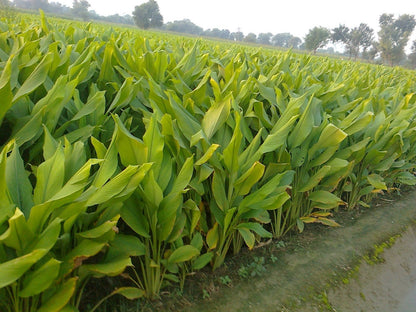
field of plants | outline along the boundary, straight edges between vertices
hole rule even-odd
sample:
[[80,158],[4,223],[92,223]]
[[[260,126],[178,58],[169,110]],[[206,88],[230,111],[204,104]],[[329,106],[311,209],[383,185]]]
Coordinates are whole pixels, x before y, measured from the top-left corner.
[[277,238],[292,230],[302,230],[309,223],[316,222],[331,226],[339,225],[332,218],[333,210],[364,206],[377,193],[416,183],[414,172],[416,157],[416,77],[414,71],[257,48],[127,29],[26,16],[0,24],[0,311],[21,312],[82,311],[83,291],[91,279],[122,275],[127,283],[104,296],[118,294],[132,300],[140,297],[155,298],[165,285],[175,283],[183,286],[187,274],[207,266],[220,267],[228,253],[238,253],[243,246],[252,248],[263,239]]

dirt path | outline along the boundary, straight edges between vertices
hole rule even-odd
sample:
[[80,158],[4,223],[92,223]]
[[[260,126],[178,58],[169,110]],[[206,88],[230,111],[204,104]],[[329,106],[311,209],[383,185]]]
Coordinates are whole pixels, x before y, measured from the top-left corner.
[[329,305],[333,311],[366,311],[389,312],[393,311],[398,312],[416,312],[416,225],[412,225],[408,229],[394,244],[391,248],[387,249],[380,255],[382,263],[376,264],[369,264],[365,262],[360,266],[355,278],[351,279],[348,284],[329,290],[327,296]]
[[[416,233],[416,192],[411,192],[394,201],[385,200],[386,203],[367,212],[351,224],[340,228],[308,232],[299,236],[299,245],[290,252],[282,252],[275,264],[267,264],[265,274],[245,281],[234,282],[232,287],[221,287],[207,299],[196,302],[187,307],[186,311],[271,311],[330,311],[347,312],[351,311],[380,312],[387,311],[416,312]],[[385,262],[368,264],[361,260],[377,245],[387,241],[401,233],[391,248],[386,248],[370,262]],[[358,270],[355,279],[349,275]]]

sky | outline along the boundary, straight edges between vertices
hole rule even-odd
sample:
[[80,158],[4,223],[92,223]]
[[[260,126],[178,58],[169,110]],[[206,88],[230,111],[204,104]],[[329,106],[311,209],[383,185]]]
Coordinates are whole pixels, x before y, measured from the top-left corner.
[[[309,29],[318,26],[333,28],[342,23],[351,28],[355,27],[362,23],[366,23],[377,32],[379,30],[378,23],[379,16],[384,13],[393,13],[396,17],[400,14],[407,14],[416,15],[416,0],[346,0],[342,1],[326,0],[253,0],[156,0],[158,4],[165,23],[173,20],[189,19],[194,23],[206,29],[211,28],[229,29],[231,32],[240,30],[245,34],[252,32],[256,33],[269,32],[273,34],[287,32],[304,39]],[[146,0],[121,0],[115,1],[105,0],[87,0],[91,5],[91,9],[102,15],[123,14],[131,14],[135,6],[148,1]],[[71,7],[73,0],[53,0]],[[416,30],[411,39],[416,40]]]

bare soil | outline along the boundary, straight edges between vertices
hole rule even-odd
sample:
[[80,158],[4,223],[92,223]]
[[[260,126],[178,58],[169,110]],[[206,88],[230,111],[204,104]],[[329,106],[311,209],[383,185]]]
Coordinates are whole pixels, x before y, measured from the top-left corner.
[[364,262],[360,265],[356,277],[352,279],[346,284],[328,291],[327,295],[328,305],[332,311],[366,311],[389,312],[393,311],[400,312],[416,312],[416,225],[411,225],[397,240],[390,248],[385,250],[381,255],[380,263],[376,264]]

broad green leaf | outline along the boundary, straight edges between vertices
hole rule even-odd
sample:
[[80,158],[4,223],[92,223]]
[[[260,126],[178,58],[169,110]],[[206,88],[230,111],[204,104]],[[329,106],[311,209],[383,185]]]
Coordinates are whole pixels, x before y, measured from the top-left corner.
[[134,232],[141,236],[145,238],[150,238],[149,230],[149,226],[140,208],[135,205],[130,203],[130,201],[127,202],[123,207],[121,211],[121,217]]
[[245,228],[238,228],[238,231],[242,237],[243,237],[244,241],[251,251],[252,248],[253,249],[255,242],[255,237],[254,235],[249,229]]
[[240,229],[247,229],[256,233],[261,237],[270,238],[272,237],[272,234],[263,228],[259,223],[249,222],[247,223],[241,223],[235,228]]
[[396,176],[398,182],[407,185],[416,185],[416,179],[415,175],[409,172],[402,172],[398,174],[397,177]]
[[198,178],[198,182],[200,183],[206,180],[214,171],[214,169],[210,166],[206,164],[204,164],[200,166],[199,171]]
[[353,134],[358,132],[362,130],[370,124],[374,118],[374,113],[372,112],[366,112],[362,117],[356,120],[345,128],[344,131],[346,133],[349,135],[353,135]]
[[168,260],[169,263],[179,263],[191,260],[193,258],[199,255],[200,253],[198,249],[191,245],[186,245],[182,246],[177,249],[175,249],[169,257]]
[[164,197],[160,204],[158,211],[157,210],[158,230],[157,235],[160,240],[167,240],[173,232],[174,228],[178,223],[176,221],[178,212],[183,204],[183,195],[176,193],[170,193],[168,196]]
[[258,81],[257,80],[257,85],[259,89],[260,93],[269,103],[274,105],[277,106],[276,97],[276,95],[274,89],[266,86],[262,83]]
[[56,243],[58,239],[61,229],[61,220],[59,219],[54,219],[41,234],[37,236],[37,239],[33,241],[33,243],[29,246],[28,250],[35,250],[40,249],[48,251],[51,250]]
[[207,162],[212,156],[217,149],[218,149],[219,145],[217,144],[212,144],[206,152],[195,164],[196,166],[200,166]]
[[107,258],[114,258],[122,254],[130,256],[142,256],[146,254],[146,246],[142,243],[140,239],[135,236],[128,235],[122,234],[117,234],[114,239],[110,244],[109,252],[108,253]]
[[83,265],[83,269],[88,270],[100,275],[112,276],[116,276],[121,274],[125,269],[128,266],[133,266],[129,257],[124,255],[101,263],[95,264],[89,264]]
[[[4,147],[0,152],[0,208],[6,207],[10,207],[11,205],[11,200],[7,186],[6,179],[6,170],[7,158],[7,154],[12,148],[14,144],[14,141],[12,141]],[[1,216],[0,219],[1,221]]]
[[260,180],[263,175],[265,168],[265,166],[259,162],[255,162],[252,167],[248,170],[235,181],[234,185],[237,195],[247,195],[255,184]]
[[25,277],[23,281],[23,289],[19,293],[19,297],[25,298],[33,296],[41,293],[50,287],[55,280],[58,276],[61,262],[53,258],[34,271],[29,273]]
[[[113,134],[112,140],[108,148],[104,157],[104,161],[102,162],[93,182],[93,186],[99,188],[103,186],[114,174],[117,170],[117,166],[118,162],[117,152],[121,153],[117,145],[116,140],[118,140],[118,133],[116,129]],[[120,156],[121,160],[123,158]]]
[[269,195],[274,193],[278,188],[283,188],[282,191],[285,191],[289,186],[292,182],[295,174],[295,172],[291,170],[277,175],[271,179],[257,190],[257,191],[252,193],[248,195],[241,201],[240,205],[240,209],[246,208],[256,204],[260,202],[269,196]]
[[22,146],[23,144],[32,140],[40,136],[42,132],[42,121],[44,116],[45,108],[34,115],[29,116],[30,119],[19,129],[17,129],[15,134],[11,136],[15,141],[18,146]]
[[387,187],[385,183],[383,178],[380,175],[376,174],[371,174],[367,176],[367,179],[368,181],[374,188],[382,190],[387,190]]
[[131,193],[136,188],[143,179],[149,170],[151,165],[144,165],[142,166],[129,166],[116,176],[100,188],[88,199],[87,204],[89,206],[100,204],[108,201],[113,200],[124,195],[123,191],[128,187],[131,181],[135,182],[131,186]]
[[8,60],[5,66],[2,71],[0,78],[0,97],[1,101],[0,110],[0,125],[1,125],[4,117],[7,112],[12,106],[12,101],[13,97],[12,88],[10,83],[12,72],[12,65],[13,61],[18,58],[12,54]]
[[74,269],[81,265],[83,261],[90,257],[95,255],[101,251],[106,244],[107,243],[91,241],[93,240],[84,239],[73,249],[65,255],[64,263],[62,265],[61,269],[61,273],[65,274],[69,274]]
[[314,191],[308,197],[311,201],[324,204],[330,205],[334,207],[336,207],[339,205],[344,204],[344,203],[340,198],[333,194],[327,191]]
[[133,82],[133,77],[129,77],[123,83],[107,111],[109,112],[110,111],[116,109],[122,108],[131,101],[131,100],[134,95],[135,87],[134,89]]
[[17,257],[11,260],[1,263],[0,264],[0,288],[5,287],[15,282],[46,254],[46,250],[36,250],[21,257]]
[[233,135],[231,140],[227,147],[224,149],[223,153],[224,163],[229,172],[230,176],[236,176],[239,168],[238,158],[240,151],[240,146],[243,138],[242,133],[240,129],[240,121],[241,117],[237,112],[235,113],[236,123]]
[[192,269],[195,270],[199,270],[206,266],[212,259],[214,255],[214,253],[212,252],[208,252],[201,255],[195,259],[192,264]]
[[37,88],[44,83],[47,78],[48,72],[53,60],[53,53],[48,53],[38,65],[30,75],[23,83],[21,87],[18,90],[13,99],[13,102],[15,102],[20,98],[31,93]]
[[286,144],[288,137],[288,135],[292,128],[294,123],[296,120],[298,116],[296,115],[290,118],[283,126],[278,128],[274,127],[263,143],[260,147],[259,152],[263,154],[266,153],[275,151],[282,146]]
[[158,207],[164,198],[164,195],[162,190],[155,179],[153,168],[146,177],[143,182],[143,193],[142,195],[149,204],[155,209]]
[[[309,223],[304,220],[303,219],[305,218],[300,218],[299,220],[299,217],[296,221],[296,224],[300,233],[302,233],[304,229],[304,225],[305,227],[304,223]],[[316,219],[314,218],[313,218],[314,220]]]
[[52,157],[55,153],[59,145],[59,144],[51,134],[47,127],[44,125],[43,124],[44,135],[43,154],[44,159],[46,160]]
[[119,294],[130,300],[133,300],[138,299],[144,296],[145,295],[145,291],[141,289],[134,287],[122,287],[117,289],[112,293],[115,294]]
[[325,225],[333,227],[340,227],[340,224],[339,224],[335,221],[334,220],[322,217],[320,217],[319,219],[318,217],[318,222],[319,222]]
[[201,250],[203,246],[203,240],[202,236],[198,231],[193,237],[190,243],[190,244],[196,248],[196,249]]
[[78,278],[77,277],[73,277],[64,282],[57,290],[52,296],[52,297],[45,302],[37,311],[40,312],[56,312],[61,311],[63,307],[65,307],[73,295],[75,291]]
[[113,116],[116,124],[118,131],[116,139],[116,144],[117,150],[120,156],[121,161],[124,166],[133,165],[140,165],[146,162],[148,151],[148,147],[140,140],[132,135],[125,127],[117,115]]
[[19,149],[15,143],[12,152],[9,157],[7,161],[6,168],[6,175],[7,187],[9,191],[10,196],[12,200],[22,211],[27,217],[30,213],[30,209],[33,205],[32,192],[33,191],[32,186],[29,180],[28,175],[25,170],[23,161],[20,155]]
[[100,237],[111,231],[114,231],[114,227],[115,228],[118,221],[118,215],[115,219],[117,220],[108,221],[92,229],[82,232],[75,234],[78,236],[85,238],[91,239],[95,239]]
[[313,176],[309,178],[305,185],[298,191],[302,192],[306,192],[311,190],[319,184],[322,179],[326,176],[331,169],[331,167],[329,166],[324,166],[318,170]]
[[220,172],[215,170],[213,174],[213,178],[211,184],[213,197],[218,206],[222,211],[226,211],[229,207],[229,204],[227,199],[225,187],[224,174],[220,173]]
[[250,205],[251,210],[252,209],[261,210],[273,210],[278,209],[282,207],[284,203],[290,199],[290,195],[286,192],[283,192],[279,194],[260,201]]
[[102,143],[94,137],[91,137],[91,143],[94,147],[98,159],[104,159],[107,152],[107,149],[103,143]]
[[307,137],[311,132],[314,125],[314,118],[311,106],[314,102],[312,97],[311,97],[304,111],[300,117],[298,122],[291,133],[288,138],[288,144],[292,149],[297,147],[302,144]]
[[183,192],[185,188],[189,183],[193,175],[193,156],[192,156],[188,158],[187,158],[173,184],[171,191],[172,194],[179,193]]
[[36,186],[34,190],[34,195],[33,199],[35,204],[39,204],[43,203],[47,201],[55,195],[61,188],[63,184],[64,180],[65,171],[64,164],[64,154],[63,150],[61,146],[59,146],[54,155],[54,156],[44,162],[38,167],[36,176],[37,180]]
[[91,167],[97,164],[101,163],[101,160],[91,158],[68,180],[68,181],[48,202],[56,202],[60,205],[72,202],[80,196],[82,192],[88,184],[88,180],[90,176]]
[[103,91],[99,91],[101,92],[96,92],[92,97],[88,99],[87,103],[81,107],[81,108],[74,116],[71,120],[72,121],[76,121],[97,111],[101,113],[102,115],[104,112],[104,108],[106,99],[105,98],[105,92]]
[[164,140],[160,132],[158,124],[156,118],[152,117],[149,122],[147,126],[146,131],[143,137],[143,141],[147,149],[147,162],[154,162],[158,167],[162,163],[163,157]]
[[213,227],[208,231],[206,238],[206,240],[209,250],[215,249],[217,246],[219,239],[219,230],[218,223],[215,223]]
[[312,158],[315,153],[320,149],[336,146],[342,142],[342,141],[349,135],[334,125],[330,123],[325,127],[320,135],[318,142],[312,146],[308,153],[310,159],[311,158]]
[[13,216],[8,220],[9,226],[7,230],[0,236],[0,242],[7,246],[12,248],[20,254],[26,247],[35,237],[34,233],[31,230],[26,221],[25,217],[20,209],[16,208]]
[[220,102],[213,103],[211,107],[205,113],[202,122],[202,128],[208,139],[211,139],[218,130],[227,120],[230,113],[231,108],[231,104],[232,98],[228,96],[228,98]]

